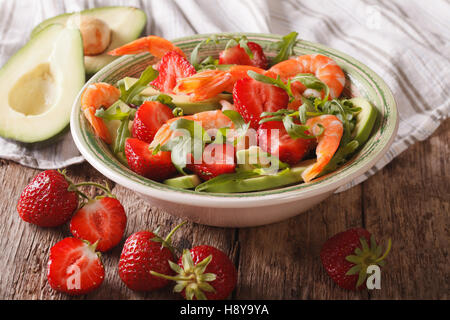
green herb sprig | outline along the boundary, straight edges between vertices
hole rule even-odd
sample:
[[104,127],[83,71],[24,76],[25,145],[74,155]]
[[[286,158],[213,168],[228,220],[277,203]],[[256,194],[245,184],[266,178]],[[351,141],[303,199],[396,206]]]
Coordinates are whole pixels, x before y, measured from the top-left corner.
[[290,56],[294,55],[294,47],[298,40],[297,41],[298,33],[294,31],[287,35],[282,38],[283,39],[279,41],[275,43],[274,42],[273,48],[277,50],[278,50],[278,54],[271,60],[271,65],[274,65],[285,60],[289,59]]
[[143,90],[147,87],[149,83],[157,78],[159,73],[152,66],[148,66],[142,73],[140,77],[129,89],[125,89],[125,84],[123,80],[120,80],[117,84],[121,93],[120,99],[124,102],[128,104],[132,102],[133,98],[134,98]]
[[170,139],[167,143],[160,147],[161,151],[171,151],[171,159],[173,164],[180,173],[186,175],[185,169],[187,162],[187,158],[189,154],[193,155],[195,160],[202,155],[206,143],[210,143],[211,139],[201,125],[193,120],[189,120],[184,118],[180,118],[175,121],[169,126],[172,131],[182,131],[182,135]]

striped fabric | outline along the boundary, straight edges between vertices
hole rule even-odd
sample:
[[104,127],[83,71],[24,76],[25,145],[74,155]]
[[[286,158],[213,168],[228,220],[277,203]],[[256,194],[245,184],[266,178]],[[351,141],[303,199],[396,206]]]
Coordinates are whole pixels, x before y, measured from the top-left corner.
[[[450,22],[448,16],[450,5],[448,1],[441,0],[423,1],[402,0],[390,1],[349,0],[345,1],[313,0],[308,1],[292,0],[279,1],[273,0],[231,0],[223,1],[201,0],[153,0],[80,1],[68,0],[0,0],[0,65],[25,43],[32,28],[42,20],[61,13],[108,5],[128,5],[144,8],[149,18],[146,33],[159,35],[169,39],[199,33],[234,32],[242,31],[286,34],[293,30],[298,31],[302,39],[319,42],[342,51],[361,61],[377,72],[388,84],[394,93],[400,111],[400,125],[398,135],[390,150],[370,171],[339,190],[344,190],[363,181],[379,170],[414,143],[428,138],[448,115],[450,107]],[[82,160],[68,134],[61,142],[48,146],[27,146],[0,139],[0,157],[14,160],[28,166],[40,168],[62,167]]]

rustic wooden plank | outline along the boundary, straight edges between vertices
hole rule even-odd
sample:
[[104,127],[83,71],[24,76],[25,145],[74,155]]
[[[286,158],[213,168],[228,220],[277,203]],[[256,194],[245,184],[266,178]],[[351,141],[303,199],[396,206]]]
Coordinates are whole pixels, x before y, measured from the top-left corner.
[[[263,227],[236,230],[210,227],[189,223],[174,238],[174,244],[181,247],[203,244],[214,245],[228,253],[239,268],[239,282],[233,298],[288,299],[363,299],[369,296],[366,292],[347,292],[335,286],[322,269],[318,255],[322,243],[333,234],[351,227],[364,225],[376,235],[393,238],[394,247],[383,275],[382,290],[378,292],[371,292],[370,298],[447,298],[446,278],[448,274],[446,263],[448,252],[449,172],[448,168],[449,148],[449,122],[447,121],[429,141],[418,143],[365,183],[343,193],[333,196],[315,208],[287,221]],[[39,171],[23,167],[8,161],[0,161],[0,177],[3,183],[0,193],[0,242],[3,252],[0,262],[0,299],[69,299],[66,295],[54,292],[47,284],[45,271],[50,246],[70,234],[67,225],[59,228],[41,228],[25,223],[18,217],[15,208],[18,197],[23,188]],[[126,236],[143,229],[155,229],[159,224],[164,235],[181,220],[179,220],[139,199],[133,192],[109,182],[128,213]],[[80,298],[101,299],[171,299],[180,297],[172,294],[170,287],[153,293],[136,293],[124,287],[117,274],[117,266],[123,242],[112,251],[104,255],[104,261],[107,272],[106,279],[100,290]],[[69,168],[69,175],[76,181],[92,180],[101,183],[105,178],[87,163]]]
[[[365,183],[341,194],[333,196],[315,208],[297,217],[281,223],[264,227],[239,230],[239,241],[245,244],[240,251],[240,274],[237,298],[287,299],[345,299],[362,298],[387,299],[446,298],[448,294],[448,284],[446,280],[449,273],[446,263],[448,255],[449,174],[448,166],[449,152],[449,120],[433,136],[429,141],[418,143]],[[356,226],[363,226],[378,236],[392,236],[394,245],[383,276],[383,285],[380,291],[354,293],[341,290],[330,280],[321,267],[319,257],[320,247],[327,238],[338,232]]]
[[[23,167],[12,162],[1,161],[0,176],[5,182],[0,194],[0,206],[1,210],[0,219],[0,245],[4,250],[3,257],[0,261],[0,298],[9,299],[67,299],[72,298],[54,291],[47,284],[46,275],[46,265],[50,247],[58,241],[70,235],[67,225],[57,228],[41,228],[22,222],[17,213],[15,207],[18,198],[23,188],[39,171]],[[128,218],[124,240],[110,252],[102,254],[106,272],[105,281],[99,290],[77,299],[171,299],[180,297],[171,293],[172,286],[152,293],[138,293],[127,289],[118,276],[117,268],[120,255],[125,238],[135,232],[142,230],[155,230],[157,226],[161,227],[160,231],[162,235],[166,234],[182,220],[173,217],[159,209],[152,207],[131,191],[108,180],[113,192],[124,205]],[[181,249],[202,244],[213,245],[223,250],[236,260],[235,229],[213,228],[189,223],[173,237],[174,245]],[[102,183],[106,179],[88,164],[84,164],[70,167],[68,173],[74,182],[91,181]],[[92,196],[96,194],[94,187],[83,189]]]
[[449,162],[450,156],[450,122],[448,119],[429,140],[418,142],[364,184],[363,189],[363,197],[365,224],[369,230],[380,236],[392,238],[393,246],[382,276],[382,289],[371,292],[371,299],[447,299],[449,291],[448,278],[449,274],[448,259],[449,248],[450,178]]
[[340,289],[334,285],[322,267],[319,256],[322,244],[331,236],[348,228],[362,226],[361,205],[361,187],[357,186],[343,193],[334,195],[314,208],[296,217],[283,222],[263,227],[243,229],[239,230],[239,240],[242,244],[240,256],[239,275],[239,285],[236,296],[243,299],[344,299],[367,298],[367,292],[348,292]]

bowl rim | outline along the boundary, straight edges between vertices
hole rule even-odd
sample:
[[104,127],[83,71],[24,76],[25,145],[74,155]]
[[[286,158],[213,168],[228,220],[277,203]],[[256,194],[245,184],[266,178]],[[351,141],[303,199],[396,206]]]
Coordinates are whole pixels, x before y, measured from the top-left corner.
[[[391,145],[397,133],[399,121],[395,98],[386,83],[372,70],[361,62],[342,52],[317,43],[301,40],[295,47],[313,48],[331,53],[356,67],[368,75],[382,95],[385,104],[389,103],[392,110],[386,120],[386,129],[379,138],[385,138],[376,153],[370,154],[359,162],[358,167],[352,167],[352,161],[347,162],[344,166],[333,172],[309,183],[296,184],[283,188],[248,193],[228,194],[200,193],[171,187],[142,177],[127,169],[115,170],[108,166],[104,162],[90,147],[80,125],[80,102],[81,94],[87,86],[125,62],[131,61],[151,55],[147,53],[133,56],[124,56],[117,59],[103,68],[88,81],[80,91],[73,105],[70,122],[72,137],[78,149],[88,162],[101,173],[115,182],[139,193],[159,199],[186,205],[194,205],[200,207],[233,208],[260,207],[270,205],[276,205],[300,199],[305,199],[332,192],[369,170],[387,151]],[[245,35],[249,38],[267,39],[272,41],[281,39],[283,35],[258,33],[224,33],[222,34]],[[199,42],[213,34],[198,34],[193,36],[181,37],[171,41],[176,44],[189,43],[195,41]],[[143,184],[136,179],[130,179],[136,176],[140,179],[148,180],[147,185]],[[348,170],[348,174],[344,173]]]

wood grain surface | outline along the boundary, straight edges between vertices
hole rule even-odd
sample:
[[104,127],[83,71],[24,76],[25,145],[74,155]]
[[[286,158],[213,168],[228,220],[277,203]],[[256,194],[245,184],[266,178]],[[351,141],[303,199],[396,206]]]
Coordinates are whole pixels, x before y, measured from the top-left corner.
[[[447,120],[428,141],[417,143],[364,183],[342,193],[334,195],[316,207],[296,217],[280,223],[254,228],[232,229],[218,228],[189,223],[174,236],[174,244],[182,249],[194,245],[207,244],[215,246],[229,254],[238,269],[238,285],[230,298],[237,299],[448,299],[449,287],[449,269],[448,265],[450,181],[449,160],[450,121]],[[111,252],[103,255],[106,272],[106,278],[100,289],[88,295],[74,298],[53,291],[46,281],[46,267],[49,250],[52,245],[70,234],[67,225],[56,229],[40,228],[22,221],[15,210],[18,198],[23,188],[39,171],[23,167],[12,162],[0,160],[0,177],[2,184],[0,191],[0,299],[179,299],[178,295],[173,294],[170,287],[152,293],[136,293],[126,288],[118,276],[117,267],[123,242]],[[325,240],[336,233],[357,226],[365,227],[380,239],[392,238],[393,247],[382,273],[382,289],[373,291],[349,292],[338,288],[326,274],[320,263],[319,251]],[[109,181],[128,214],[126,237],[139,230],[161,228],[161,233],[167,232],[181,221],[156,208],[152,208],[130,191]],[[105,179],[88,164],[69,167],[69,173],[75,181],[89,180],[101,182]]]

